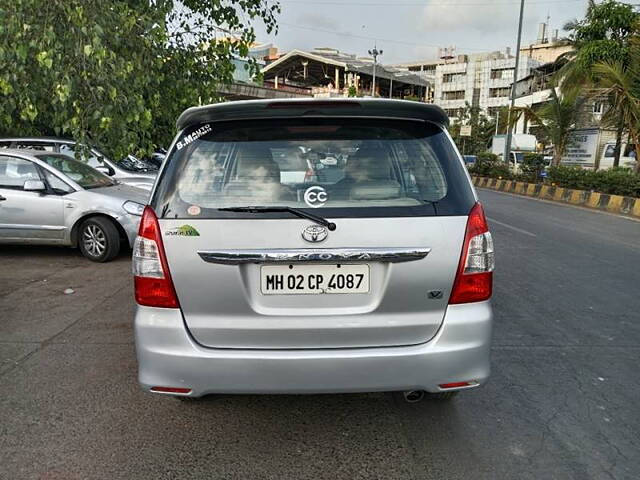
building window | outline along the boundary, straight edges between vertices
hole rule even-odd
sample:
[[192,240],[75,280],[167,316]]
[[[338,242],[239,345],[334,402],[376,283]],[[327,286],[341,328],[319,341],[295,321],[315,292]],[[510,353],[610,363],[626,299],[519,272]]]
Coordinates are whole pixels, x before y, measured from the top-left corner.
[[600,115],[604,113],[605,107],[605,102],[603,101],[594,101],[592,108],[592,110],[593,114],[597,114]]
[[443,83],[451,83],[457,81],[464,80],[465,74],[463,73],[445,73],[447,74],[443,74],[443,78],[442,79]]
[[489,96],[492,98],[504,97],[508,97],[510,96],[511,88],[509,87],[502,87],[498,88],[491,88],[489,92]]
[[451,91],[443,92],[442,97],[443,100],[464,100],[465,98],[465,90],[459,90],[455,91]]
[[459,108],[450,108],[448,109],[444,109],[444,110],[448,117],[452,118],[456,118],[460,115],[461,109]]
[[490,74],[490,78],[493,79],[502,79],[513,80],[514,76],[514,70],[513,68],[510,68],[506,69],[492,69]]
[[489,117],[496,118],[503,107],[488,107],[487,112]]

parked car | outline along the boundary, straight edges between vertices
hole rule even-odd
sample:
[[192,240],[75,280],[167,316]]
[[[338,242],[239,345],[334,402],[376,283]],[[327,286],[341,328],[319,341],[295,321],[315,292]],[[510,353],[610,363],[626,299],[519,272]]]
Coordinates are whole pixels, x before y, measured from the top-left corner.
[[77,246],[88,259],[98,262],[107,262],[117,255],[123,245],[131,246],[135,238],[141,214],[150,192],[120,182],[83,163],[62,154],[43,151],[0,149],[0,243],[11,244],[39,244]]
[[[188,109],[178,119],[179,132],[148,206],[144,210],[133,256],[136,301],[135,332],[140,384],[146,391],[191,398],[216,393],[296,393],[393,391],[410,403],[426,397],[450,398],[458,391],[476,388],[488,379],[492,313],[493,243],[484,214],[462,160],[446,131],[448,119],[440,107],[415,102],[377,99],[232,102]],[[335,144],[332,150],[351,153],[342,164],[342,174],[329,184],[281,176],[282,155],[320,153]]]
[[146,157],[141,159],[159,169],[161,166],[166,156],[166,150],[162,148],[158,148],[150,157]]
[[[148,163],[142,163],[130,155],[118,163],[110,159],[96,148],[90,147],[88,155],[81,156],[80,160],[90,166],[99,170],[103,173],[117,179],[123,183],[150,191],[157,175],[158,168]],[[77,144],[74,140],[53,137],[37,137],[33,138],[0,138],[0,148],[28,149],[60,153],[76,159]]]

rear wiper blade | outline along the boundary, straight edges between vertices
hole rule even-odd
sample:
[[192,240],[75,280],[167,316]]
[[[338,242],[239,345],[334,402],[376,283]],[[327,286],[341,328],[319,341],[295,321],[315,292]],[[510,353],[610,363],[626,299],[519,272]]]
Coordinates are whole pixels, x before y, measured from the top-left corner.
[[232,207],[218,208],[219,211],[241,212],[254,213],[264,213],[287,212],[299,217],[310,220],[320,225],[326,226],[331,231],[336,230],[336,224],[320,216],[308,213],[296,208],[285,206],[244,206],[242,207]]

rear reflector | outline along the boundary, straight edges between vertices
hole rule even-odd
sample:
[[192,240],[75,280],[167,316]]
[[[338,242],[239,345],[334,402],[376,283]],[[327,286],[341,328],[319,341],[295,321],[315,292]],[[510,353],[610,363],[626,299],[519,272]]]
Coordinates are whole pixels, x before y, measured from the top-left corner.
[[449,302],[449,304],[461,304],[488,300],[492,294],[492,273],[494,269],[494,251],[492,238],[481,204],[477,202],[469,213],[463,246],[457,272]]
[[461,388],[459,387],[473,386],[478,385],[478,383],[474,381],[469,381],[471,382],[455,382],[443,384],[438,385],[442,389]]
[[155,386],[150,389],[150,391],[154,392],[163,393],[171,393],[188,394],[192,392],[192,390],[188,388],[170,387]]
[[162,308],[179,308],[179,304],[170,274],[157,218],[152,208],[147,206],[144,210],[141,220],[138,235],[134,245],[132,263],[132,268],[134,276],[135,294],[136,302],[140,305]]

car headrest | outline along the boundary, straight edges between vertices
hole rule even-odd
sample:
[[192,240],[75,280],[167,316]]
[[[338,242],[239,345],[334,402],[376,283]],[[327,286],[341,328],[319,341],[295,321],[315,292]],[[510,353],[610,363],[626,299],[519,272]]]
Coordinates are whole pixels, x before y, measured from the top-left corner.
[[392,179],[392,173],[391,164],[386,153],[371,146],[363,146],[354,155],[349,158],[345,170],[345,176],[352,178],[357,181],[380,180],[388,180]]
[[280,182],[280,169],[277,163],[273,159],[270,149],[263,145],[254,145],[248,144],[241,147],[238,152],[236,157],[237,165],[237,178],[241,181],[244,179],[261,179],[265,181]]

